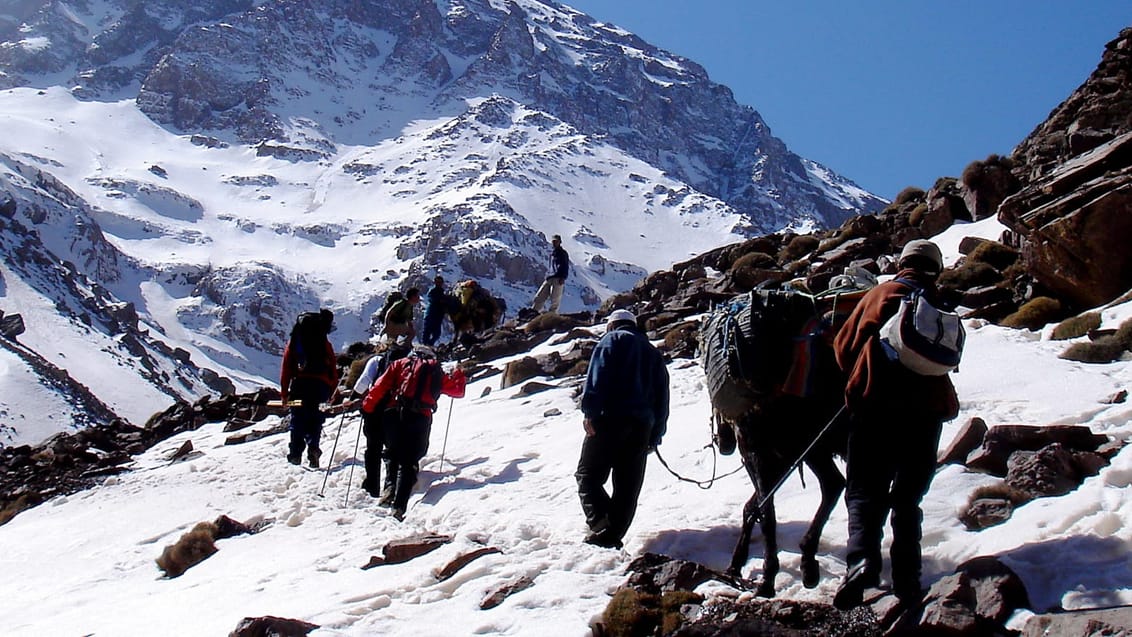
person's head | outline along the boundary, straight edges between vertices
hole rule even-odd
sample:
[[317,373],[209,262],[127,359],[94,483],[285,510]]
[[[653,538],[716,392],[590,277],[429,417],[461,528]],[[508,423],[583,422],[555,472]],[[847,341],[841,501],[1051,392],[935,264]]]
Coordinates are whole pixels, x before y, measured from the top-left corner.
[[434,279],[434,285],[438,287],[443,287],[445,282],[444,281],[443,277],[439,275],[437,275]]
[[421,344],[414,344],[412,348],[411,354],[416,357],[421,358],[436,359],[435,351],[431,347]]
[[421,297],[419,288],[411,287],[406,293],[406,299],[411,303],[416,304],[421,301]]
[[552,245],[556,247],[560,245],[561,243],[561,239],[560,235],[556,234],[554,236],[553,234],[551,241]]
[[320,310],[320,318],[327,334],[332,333],[336,328],[333,321],[334,317],[333,312],[328,309],[324,308]]
[[607,317],[607,329],[611,330],[622,327],[636,327],[637,320],[634,314],[628,310],[624,309],[616,309]]
[[897,264],[903,268],[910,268],[931,275],[939,275],[943,269],[943,257],[940,249],[933,241],[919,239],[908,242],[904,247]]

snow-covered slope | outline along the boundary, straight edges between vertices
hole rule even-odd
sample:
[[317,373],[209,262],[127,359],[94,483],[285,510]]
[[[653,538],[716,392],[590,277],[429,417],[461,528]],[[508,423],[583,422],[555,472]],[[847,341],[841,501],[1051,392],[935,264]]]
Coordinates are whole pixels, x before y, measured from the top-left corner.
[[[725,568],[750,488],[743,472],[723,479],[706,491],[675,479],[651,458],[639,510],[622,553],[581,544],[585,530],[573,476],[583,433],[570,386],[520,398],[516,388],[499,389],[497,377],[472,384],[463,400],[443,401],[434,421],[431,446],[405,523],[398,523],[361,490],[361,451],[353,451],[361,423],[352,415],[328,422],[323,441],[330,463],[328,474],[286,464],[284,434],[229,447],[219,423],[169,439],[138,459],[137,470],[107,480],[102,486],[28,510],[0,529],[1,563],[10,585],[0,600],[0,618],[7,634],[226,634],[245,616],[273,615],[303,619],[323,627],[311,635],[582,635],[605,606],[630,557],[649,550]],[[953,466],[941,468],[925,501],[925,583],[930,583],[972,556],[997,555],[1021,576],[1035,609],[1105,606],[1132,603],[1132,565],[1127,548],[1132,539],[1132,453],[1126,447],[1109,466],[1067,495],[1033,501],[1019,508],[1010,522],[978,532],[966,531],[956,517],[972,490],[994,479]],[[954,377],[962,403],[961,415],[944,429],[944,446],[967,419],[978,415],[990,424],[1081,424],[1123,440],[1132,435],[1132,407],[1101,402],[1132,381],[1129,357],[1109,365],[1089,365],[1056,358],[1066,345],[1042,335],[971,323],[963,367]],[[801,586],[796,546],[820,497],[813,483],[791,477],[777,498],[783,570],[776,582],[780,596],[828,603],[844,570],[845,511],[837,506],[818,551],[824,580],[812,591]],[[702,368],[689,360],[671,363],[673,410],[661,453],[681,474],[702,480],[737,468],[737,457],[712,457]],[[194,524],[223,514],[245,522],[270,521],[262,533],[219,541],[219,552],[176,579],[163,579],[153,560]],[[427,531],[451,535],[454,542],[409,563],[361,569],[387,542]],[[487,591],[523,576],[534,577],[534,584],[491,610],[478,610]],[[503,552],[479,559],[442,584],[434,575],[456,556],[487,545]],[[200,455],[171,465],[165,458],[188,439]],[[1132,315],[1128,304],[1103,311],[1105,326],[1113,326]],[[746,571],[761,563],[757,547]]]

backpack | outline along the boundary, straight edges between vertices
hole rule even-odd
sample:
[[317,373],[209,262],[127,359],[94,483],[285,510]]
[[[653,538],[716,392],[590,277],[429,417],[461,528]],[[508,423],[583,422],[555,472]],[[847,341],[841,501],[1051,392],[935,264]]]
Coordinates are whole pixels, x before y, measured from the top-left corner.
[[388,311],[392,308],[393,305],[405,298],[404,293],[399,290],[395,290],[387,296],[385,301],[377,316],[378,322],[382,324],[385,322]]
[[790,290],[756,289],[721,306],[705,317],[700,333],[700,359],[705,372],[710,401],[723,420],[736,421],[754,406],[759,397],[772,394],[780,389],[791,367],[794,356],[794,340],[805,322],[816,315],[813,297]]
[[325,350],[325,342],[327,335],[326,321],[320,312],[303,312],[297,318],[290,335],[290,340],[295,356],[297,370],[304,374],[320,374],[327,370]]
[[927,376],[942,376],[957,368],[960,361],[965,340],[965,333],[960,317],[956,313],[939,309],[926,299],[920,286],[908,279],[896,279],[896,281],[912,288],[901,301],[899,309],[881,328],[879,333],[882,346],[890,360],[898,361],[912,372]]
[[435,358],[425,356],[411,355],[408,359],[408,372],[394,392],[394,400],[399,407],[415,411],[431,413],[436,407],[436,402],[441,392],[443,377],[441,365]]

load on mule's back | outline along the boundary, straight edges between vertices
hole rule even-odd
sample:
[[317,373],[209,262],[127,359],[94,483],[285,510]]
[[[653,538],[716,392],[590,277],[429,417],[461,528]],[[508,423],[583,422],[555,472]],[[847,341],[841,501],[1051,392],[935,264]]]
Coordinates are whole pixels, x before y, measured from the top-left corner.
[[801,542],[803,582],[808,588],[818,585],[819,569],[816,554],[821,532],[843,489],[844,479],[832,458],[844,451],[844,433],[830,426],[843,403],[844,376],[836,365],[831,344],[837,329],[865,291],[847,286],[815,295],[792,289],[756,289],[721,305],[703,319],[700,334],[700,359],[704,370],[721,452],[729,453],[737,446],[755,491],[744,507],[742,526],[729,569],[736,576],[747,562],[753,525],[760,522],[765,545],[762,580],[757,589],[759,595],[774,596],[774,578],[779,569],[773,492],[796,460],[803,460],[818,480],[822,501]]
[[450,315],[455,331],[457,335],[465,333],[478,333],[493,327],[498,324],[502,316],[503,310],[502,299],[495,298],[474,280],[466,280],[458,284],[455,291],[458,303],[451,308]]

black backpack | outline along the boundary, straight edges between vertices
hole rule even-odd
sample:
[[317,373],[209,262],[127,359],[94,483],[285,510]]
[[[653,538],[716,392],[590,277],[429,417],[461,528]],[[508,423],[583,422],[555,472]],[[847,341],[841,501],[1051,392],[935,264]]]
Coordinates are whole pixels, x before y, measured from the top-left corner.
[[291,331],[290,340],[295,358],[298,371],[305,374],[322,374],[327,368],[326,348],[325,344],[328,333],[326,317],[321,312],[304,312],[299,315]]

